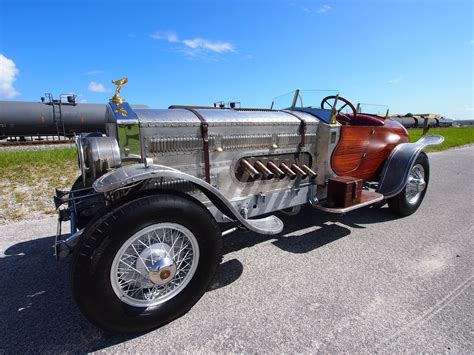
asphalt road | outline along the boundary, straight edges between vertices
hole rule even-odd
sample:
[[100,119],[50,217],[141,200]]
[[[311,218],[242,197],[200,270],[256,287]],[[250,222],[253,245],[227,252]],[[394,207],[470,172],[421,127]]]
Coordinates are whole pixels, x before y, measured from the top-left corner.
[[424,202],[416,214],[406,218],[397,218],[385,208],[378,209],[366,208],[338,218],[306,208],[299,216],[282,218],[287,226],[281,235],[268,237],[250,234],[232,234],[225,237],[225,255],[212,288],[188,314],[164,327],[142,336],[128,337],[107,334],[89,324],[78,311],[68,290],[68,262],[57,263],[51,255],[55,222],[53,218],[39,221],[18,223],[0,227],[0,353],[88,351],[151,352],[211,351],[216,352],[370,352],[474,352],[474,324],[473,262],[474,250],[474,146],[430,155],[432,174],[429,188]]

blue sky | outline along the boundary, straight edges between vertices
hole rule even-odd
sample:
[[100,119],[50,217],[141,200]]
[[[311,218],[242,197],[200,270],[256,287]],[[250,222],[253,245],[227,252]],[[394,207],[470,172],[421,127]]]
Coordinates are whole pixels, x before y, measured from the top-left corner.
[[243,106],[269,106],[273,97],[295,89],[336,89],[351,101],[387,104],[394,113],[436,112],[454,118],[474,118],[473,63],[474,39],[473,4],[471,0],[416,1],[402,0],[242,1],[42,1],[0,0],[0,99],[36,101],[46,92],[54,93],[75,92],[83,102],[107,102],[113,86],[109,80],[129,76],[129,82],[122,90],[122,96],[132,103],[138,103],[160,108],[175,104],[210,104],[219,100],[242,102]]

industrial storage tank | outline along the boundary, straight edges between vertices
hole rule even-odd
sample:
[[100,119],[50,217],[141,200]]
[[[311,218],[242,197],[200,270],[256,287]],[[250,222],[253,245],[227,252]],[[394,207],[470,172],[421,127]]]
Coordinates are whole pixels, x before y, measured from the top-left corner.
[[3,101],[0,101],[0,137],[23,136],[50,135],[56,135],[71,136],[75,133],[96,131],[105,132],[105,104],[88,104],[76,103],[74,99],[70,99],[70,102],[61,102],[61,100],[50,100],[50,102]]

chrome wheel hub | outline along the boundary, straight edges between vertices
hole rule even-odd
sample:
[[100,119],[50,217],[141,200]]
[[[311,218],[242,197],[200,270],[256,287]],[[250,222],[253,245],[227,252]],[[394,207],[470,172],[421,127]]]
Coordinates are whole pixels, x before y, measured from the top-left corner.
[[178,294],[191,280],[197,268],[199,257],[199,247],[197,241],[192,232],[183,226],[172,223],[160,223],[145,228],[137,232],[125,242],[117,253],[113,261],[110,276],[112,288],[117,296],[124,302],[130,305],[140,307],[149,307],[166,301]]
[[137,270],[148,277],[150,285],[163,285],[169,282],[176,274],[177,268],[173,259],[169,256],[171,248],[168,244],[162,243],[155,243],[141,252],[136,265]]
[[423,166],[419,164],[413,166],[410,172],[407,183],[405,191],[405,195],[408,203],[413,205],[417,203],[422,193],[426,188],[425,173]]

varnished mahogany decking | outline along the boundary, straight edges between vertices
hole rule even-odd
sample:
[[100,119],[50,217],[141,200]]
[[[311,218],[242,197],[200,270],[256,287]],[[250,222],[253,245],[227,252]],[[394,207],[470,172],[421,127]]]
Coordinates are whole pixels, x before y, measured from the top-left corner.
[[379,172],[384,162],[394,147],[399,144],[408,142],[408,134],[405,128],[396,122],[387,120],[384,126],[377,127],[371,126],[351,126],[347,125],[341,127],[341,138],[331,157],[331,162],[332,168],[337,175],[342,175],[356,177],[365,180],[373,180]]

